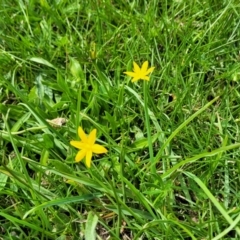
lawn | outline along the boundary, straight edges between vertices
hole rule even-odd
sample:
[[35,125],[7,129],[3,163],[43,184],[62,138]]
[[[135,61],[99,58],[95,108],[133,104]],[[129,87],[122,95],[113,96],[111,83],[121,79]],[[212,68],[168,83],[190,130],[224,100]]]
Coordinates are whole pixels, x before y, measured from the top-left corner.
[[0,223],[0,239],[7,240],[46,240],[111,239],[136,240],[140,239],[167,240],[199,240],[240,239],[240,52],[240,0],[207,0],[203,1],[165,0],[39,0],[0,0]]

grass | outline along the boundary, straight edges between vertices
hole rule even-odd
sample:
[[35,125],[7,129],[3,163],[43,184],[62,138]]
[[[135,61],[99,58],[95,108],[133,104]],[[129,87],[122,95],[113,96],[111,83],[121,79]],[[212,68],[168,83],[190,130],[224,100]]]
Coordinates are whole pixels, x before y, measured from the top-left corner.
[[[112,1],[34,0],[9,1],[1,0],[0,7],[0,154],[1,159],[0,174],[0,239],[55,239],[59,240],[82,239],[202,239],[240,239],[239,211],[240,187],[239,91],[240,69],[240,5],[238,0],[222,1],[209,0],[203,1]],[[71,140],[78,139],[77,130],[80,125],[87,134],[96,127],[98,143],[108,148],[108,154],[94,155],[91,168],[86,168],[84,161],[78,163],[74,161],[77,150],[70,145]],[[132,70],[133,60],[140,65],[147,60],[155,68],[148,82],[139,81],[133,84],[123,72]]]

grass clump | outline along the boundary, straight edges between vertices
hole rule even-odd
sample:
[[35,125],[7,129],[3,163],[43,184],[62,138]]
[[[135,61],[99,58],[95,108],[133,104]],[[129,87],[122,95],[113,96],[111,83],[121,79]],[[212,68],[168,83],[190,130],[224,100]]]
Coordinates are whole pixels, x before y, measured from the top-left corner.
[[[0,29],[0,153],[1,160],[0,173],[0,238],[5,239],[173,239],[238,239],[240,235],[239,220],[239,174],[240,168],[239,155],[239,84],[240,76],[239,51],[240,47],[239,12],[240,5],[237,0],[217,2],[208,0],[202,3],[197,1],[52,1],[4,1],[0,3],[1,8]],[[77,151],[69,144],[73,140],[78,141],[78,148],[85,148],[88,161],[91,153],[91,167],[86,167],[84,158],[79,164],[74,161]],[[98,133],[91,138],[82,134],[78,137],[79,126],[87,133]],[[94,143],[105,147],[104,154],[93,148]],[[134,82],[124,72],[131,76],[141,78]],[[144,69],[133,68],[133,61]],[[151,71],[144,68],[146,60]]]

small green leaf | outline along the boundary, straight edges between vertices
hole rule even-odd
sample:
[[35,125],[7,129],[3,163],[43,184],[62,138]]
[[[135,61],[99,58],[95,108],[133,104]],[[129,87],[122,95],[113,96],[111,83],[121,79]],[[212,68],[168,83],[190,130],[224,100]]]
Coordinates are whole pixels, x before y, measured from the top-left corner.
[[55,68],[51,63],[44,59],[39,57],[33,57],[28,60],[35,62],[36,63],[37,63],[48,66],[49,67],[54,68],[55,70]]
[[73,76],[76,80],[80,80],[78,79],[83,78],[83,75],[81,66],[77,60],[73,58],[70,58],[70,70]]
[[46,149],[50,149],[54,147],[54,139],[52,135],[50,134],[46,134],[48,133],[44,134],[43,133],[43,138],[44,142],[43,143]]
[[51,164],[53,164],[55,168],[59,171],[63,173],[72,174],[73,170],[66,164],[64,162],[57,160],[51,160]]
[[93,212],[89,212],[86,224],[85,233],[85,239],[88,240],[92,240],[96,239],[96,233],[95,231],[98,220],[98,219],[97,215],[94,215]]
[[30,118],[31,114],[32,113],[27,112],[29,113],[22,114],[24,115],[19,119],[17,121],[14,125],[11,130],[11,132],[16,132],[20,129],[23,124],[24,123]]
[[38,100],[37,89],[37,87],[35,86],[33,87],[32,87],[28,95],[28,99],[30,102],[34,102],[34,101]]
[[6,174],[0,173],[0,191],[5,187],[8,177]]

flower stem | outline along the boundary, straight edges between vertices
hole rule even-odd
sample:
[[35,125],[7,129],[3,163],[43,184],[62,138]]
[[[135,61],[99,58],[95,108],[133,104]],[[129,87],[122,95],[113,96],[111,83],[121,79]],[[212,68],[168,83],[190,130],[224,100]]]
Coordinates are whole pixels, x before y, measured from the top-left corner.
[[144,81],[144,105],[145,119],[145,123],[147,130],[147,134],[148,142],[149,152],[151,164],[151,173],[154,174],[156,173],[156,167],[154,163],[153,148],[151,134],[150,124],[148,110],[148,94],[147,94],[149,89],[148,86],[148,82],[146,81]]

